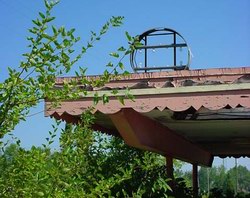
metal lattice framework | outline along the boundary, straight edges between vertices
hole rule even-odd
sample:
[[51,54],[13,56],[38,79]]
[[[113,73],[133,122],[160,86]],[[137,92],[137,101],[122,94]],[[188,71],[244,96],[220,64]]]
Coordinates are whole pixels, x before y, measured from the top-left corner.
[[[185,70],[189,69],[190,64],[192,55],[189,47],[183,36],[174,30],[169,28],[155,28],[147,31],[138,36],[139,41],[142,45],[135,46],[135,50],[130,54],[130,60],[131,66],[135,72],[141,72],[169,70]],[[154,52],[157,50],[164,50],[164,55],[170,60],[166,60],[166,62],[169,61],[169,63],[163,63],[166,65],[156,65],[152,66],[149,62],[150,54],[150,49]],[[185,51],[186,55],[185,59],[186,63],[183,64],[183,60],[179,62],[181,63],[177,63],[179,59],[177,49],[181,51]],[[144,57],[143,64],[141,62],[138,66],[137,60],[138,56],[138,51],[143,53]],[[163,42],[164,43],[156,44],[151,40]],[[160,59],[165,59],[165,57],[161,57]],[[168,53],[170,57],[167,57]]]

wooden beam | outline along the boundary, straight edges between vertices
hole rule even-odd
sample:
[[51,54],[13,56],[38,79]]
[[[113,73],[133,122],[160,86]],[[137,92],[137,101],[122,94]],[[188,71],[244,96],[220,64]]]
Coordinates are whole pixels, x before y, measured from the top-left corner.
[[192,163],[208,166],[212,166],[213,157],[210,153],[200,148],[194,144],[188,141],[181,136],[178,135],[167,127],[154,120],[142,115],[134,110],[130,108],[125,108],[117,113],[109,115],[114,124],[124,140],[128,145],[142,149],[156,152],[162,154],[166,156],[171,156],[178,159]]

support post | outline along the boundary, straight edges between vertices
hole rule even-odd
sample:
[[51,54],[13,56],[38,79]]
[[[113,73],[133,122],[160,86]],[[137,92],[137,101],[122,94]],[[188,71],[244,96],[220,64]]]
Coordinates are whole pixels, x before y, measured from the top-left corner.
[[193,164],[192,177],[192,181],[193,187],[194,197],[198,197],[198,168],[197,164]]
[[173,171],[173,158],[171,157],[166,157],[167,172],[167,174],[168,178],[174,179],[172,178],[174,178]]
[[173,191],[174,191],[174,177],[173,170],[174,172],[173,165],[173,158],[171,157],[166,156],[166,165],[167,177],[171,180],[167,182],[169,183],[168,184]]

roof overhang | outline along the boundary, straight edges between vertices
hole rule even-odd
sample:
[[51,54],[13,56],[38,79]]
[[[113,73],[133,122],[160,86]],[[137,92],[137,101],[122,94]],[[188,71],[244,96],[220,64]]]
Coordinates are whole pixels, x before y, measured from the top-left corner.
[[[129,145],[139,148],[156,152],[186,161],[203,165],[211,166],[213,156],[219,156],[223,157],[230,156],[238,157],[243,156],[250,156],[250,67],[236,68],[210,69],[199,70],[163,72],[132,74],[109,82],[103,87],[88,92],[87,96],[83,95],[81,99],[73,101],[63,101],[59,107],[52,109],[50,101],[46,101],[46,116],[50,116],[70,122],[77,123],[82,112],[90,106],[93,106],[93,99],[95,92],[100,96],[104,94],[111,97],[108,104],[97,103],[93,112],[96,116],[96,122],[93,126],[94,129],[109,133],[117,136],[121,136]],[[125,88],[130,88],[130,93],[136,97],[134,101],[127,99],[123,105],[118,101],[116,97],[126,94]],[[58,78],[56,84],[59,88],[65,81],[72,80],[72,78]],[[114,97],[111,92],[114,88],[120,91]],[[98,76],[93,76],[89,78],[98,78]]]

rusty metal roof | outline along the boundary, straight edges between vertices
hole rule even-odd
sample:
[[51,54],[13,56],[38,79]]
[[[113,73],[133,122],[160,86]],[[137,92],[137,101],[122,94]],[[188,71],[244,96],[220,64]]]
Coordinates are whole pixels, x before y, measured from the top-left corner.
[[[131,109],[142,116],[154,121],[165,127],[182,138],[214,156],[219,156],[223,157],[230,156],[238,157],[243,156],[250,156],[250,67],[241,67],[239,68],[231,68],[209,69],[146,73],[137,73],[111,81],[101,88],[89,88],[88,95],[76,101],[66,101],[62,102],[61,106],[55,109],[50,109],[50,102],[46,101],[46,116],[50,116],[65,120],[69,122],[77,122],[81,113],[88,107],[93,105],[93,97],[96,92],[100,95],[106,94],[110,97],[110,101],[105,105],[101,103],[97,104],[94,111],[97,119],[95,124],[96,128],[114,135],[121,135],[121,134],[112,116],[118,114],[124,109]],[[130,93],[136,97],[134,101],[127,99],[123,105],[112,95],[111,91],[115,89],[119,90],[118,96],[125,94],[126,88],[130,88]],[[69,78],[58,78],[55,86],[60,87],[65,81],[70,80],[75,77]],[[157,152],[161,153],[160,149],[151,148]],[[98,76],[91,76],[88,78],[98,78]],[[189,161],[189,160],[181,156],[180,158]]]

